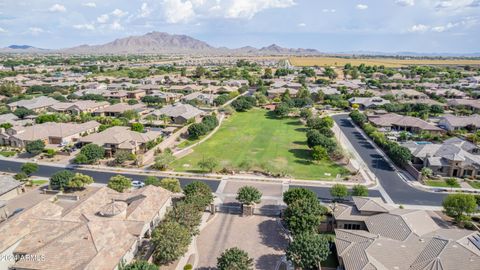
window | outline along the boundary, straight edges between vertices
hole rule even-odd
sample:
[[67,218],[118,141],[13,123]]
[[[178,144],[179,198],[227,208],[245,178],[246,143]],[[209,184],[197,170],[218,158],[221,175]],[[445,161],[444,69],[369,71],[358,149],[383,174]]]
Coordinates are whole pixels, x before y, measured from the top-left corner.
[[361,226],[358,224],[344,224],[344,229],[353,230],[360,230]]

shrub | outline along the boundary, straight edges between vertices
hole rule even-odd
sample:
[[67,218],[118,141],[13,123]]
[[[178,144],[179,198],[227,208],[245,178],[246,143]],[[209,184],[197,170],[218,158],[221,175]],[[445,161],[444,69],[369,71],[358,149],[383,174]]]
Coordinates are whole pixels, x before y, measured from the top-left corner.
[[262,194],[257,188],[250,186],[243,186],[238,190],[236,199],[237,199],[240,203],[249,205],[260,202],[262,195]]
[[253,259],[249,257],[248,253],[236,247],[234,247],[224,251],[217,260],[217,266],[218,270],[234,270],[232,269],[241,270],[249,270],[253,269]]
[[67,170],[61,170],[51,176],[50,181],[50,187],[55,190],[61,190],[65,189],[69,187],[70,180],[74,178],[75,176],[76,175],[72,172]]
[[121,175],[118,175],[111,177],[107,185],[110,188],[119,192],[123,192],[127,189],[131,188],[131,179]]
[[44,141],[40,140],[36,140],[26,144],[26,151],[31,154],[36,155],[42,153],[45,148],[45,144]]
[[104,157],[105,153],[105,152],[104,148],[93,143],[85,145],[82,149],[81,148],[80,154],[82,154],[87,158],[87,162],[85,163],[91,164],[96,162],[100,159]]

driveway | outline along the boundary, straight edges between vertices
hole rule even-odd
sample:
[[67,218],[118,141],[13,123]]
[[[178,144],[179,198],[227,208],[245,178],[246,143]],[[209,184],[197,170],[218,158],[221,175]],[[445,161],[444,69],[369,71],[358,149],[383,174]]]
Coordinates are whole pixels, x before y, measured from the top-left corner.
[[206,270],[215,269],[217,259],[223,251],[229,248],[236,247],[248,252],[249,256],[254,259],[254,269],[274,270],[284,254],[288,244],[288,240],[282,229],[277,222],[276,218],[261,216],[242,217],[237,215],[229,214],[217,213],[215,218],[201,232],[197,239],[197,248],[199,261],[196,269]]
[[405,182],[400,177],[391,166],[381,155],[379,151],[353,124],[347,115],[335,115],[333,117],[337,124],[370,169],[377,177],[379,182],[390,197],[396,204],[417,205],[441,206],[443,200],[446,195],[437,193],[425,192],[414,188]]

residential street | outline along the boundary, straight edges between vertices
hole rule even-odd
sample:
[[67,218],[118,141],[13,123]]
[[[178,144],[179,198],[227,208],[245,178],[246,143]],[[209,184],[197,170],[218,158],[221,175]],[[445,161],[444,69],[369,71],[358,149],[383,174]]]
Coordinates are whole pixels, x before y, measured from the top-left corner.
[[378,179],[379,183],[385,190],[391,198],[396,204],[418,205],[441,206],[445,194],[426,192],[416,189],[405,183],[402,179],[382,156],[379,151],[371,144],[353,124],[347,115],[337,115],[332,116],[345,135],[373,173],[375,174]]

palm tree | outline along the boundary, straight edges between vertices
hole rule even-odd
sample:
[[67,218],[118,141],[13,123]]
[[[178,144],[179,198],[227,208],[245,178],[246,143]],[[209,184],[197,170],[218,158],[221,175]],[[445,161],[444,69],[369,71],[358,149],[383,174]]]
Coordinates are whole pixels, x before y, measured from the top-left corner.
[[168,121],[170,120],[170,117],[166,115],[162,114],[160,117],[160,121],[161,119],[164,123],[164,126],[166,126]]

